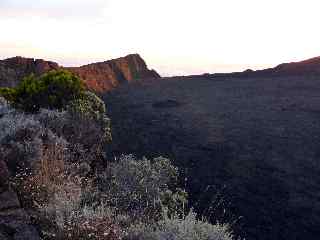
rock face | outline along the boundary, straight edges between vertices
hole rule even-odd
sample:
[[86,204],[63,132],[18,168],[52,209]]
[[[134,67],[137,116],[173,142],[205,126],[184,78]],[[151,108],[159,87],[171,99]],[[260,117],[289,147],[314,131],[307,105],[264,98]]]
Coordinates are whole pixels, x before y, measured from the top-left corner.
[[137,54],[133,54],[125,57],[98,63],[95,63],[79,67],[65,68],[56,63],[39,59],[16,57],[7,59],[0,61],[0,87],[14,87],[26,76],[32,74],[40,75],[51,70],[66,69],[74,73],[84,80],[86,86],[89,89],[99,93],[111,90],[121,84],[130,82],[137,79],[152,78],[160,78],[159,74],[153,70],[149,70],[144,60]]
[[133,54],[125,57],[98,63],[91,64],[79,67],[80,68],[66,68],[74,73],[84,80],[88,88],[95,91],[100,92],[107,91],[116,87],[121,84],[130,82],[136,79],[155,78],[160,78],[159,74],[153,70],[149,70],[144,60],[137,54]]
[[8,180],[9,180],[9,172],[6,163],[2,160],[0,160],[0,239],[3,240],[40,240],[39,236],[35,228],[31,224],[30,219],[27,213],[21,208],[19,200],[17,194],[10,188]]
[[18,57],[11,58],[0,61],[0,87],[13,87],[17,85],[24,77],[29,75],[33,73],[37,75],[40,75],[51,70],[55,70],[59,68],[59,65],[56,63],[48,61],[45,61],[41,59],[37,59]]

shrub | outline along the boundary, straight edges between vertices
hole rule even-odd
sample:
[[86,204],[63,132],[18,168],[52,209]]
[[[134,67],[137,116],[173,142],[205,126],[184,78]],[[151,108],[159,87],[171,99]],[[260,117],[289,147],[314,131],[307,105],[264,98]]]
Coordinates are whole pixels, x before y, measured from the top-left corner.
[[37,119],[33,115],[29,115],[12,110],[1,118],[0,119],[0,157],[6,161],[9,168],[15,174],[19,169],[31,168],[33,164],[39,162],[43,155],[45,149],[52,145],[58,145],[63,148],[67,148],[67,142],[62,138],[57,136],[50,130],[43,127]]
[[[118,239],[125,235],[126,229],[134,223],[154,223],[163,218],[162,196],[168,193],[168,184],[176,178],[177,169],[171,165],[169,159],[159,158],[153,162],[146,159],[137,160],[131,156],[123,156],[119,162],[115,162],[105,171],[104,182],[95,181],[94,178],[88,178],[87,171],[83,171],[81,164],[71,164],[65,161],[63,152],[53,147],[46,151],[41,161],[34,168],[31,174],[25,174],[17,176],[20,195],[28,196],[22,201],[30,203],[29,208],[37,209],[39,213],[34,217],[42,230],[42,235],[47,239]],[[102,176],[96,176],[98,179]]]
[[20,199],[22,200],[24,207],[29,209],[36,208],[45,204],[54,197],[55,192],[58,191],[65,182],[65,174],[68,169],[66,163],[67,154],[64,143],[63,146],[57,142],[41,147],[41,152],[38,161],[34,161],[30,170],[26,169],[21,169],[24,171],[19,171],[16,175],[14,180],[14,184],[20,195]]
[[[103,111],[96,118],[97,114],[90,114],[90,112],[77,112],[68,107],[67,110],[55,110],[41,109],[37,114],[26,114],[11,108],[3,98],[0,98],[0,156],[7,161],[10,168],[14,173],[19,168],[30,168],[32,163],[39,161],[42,157],[43,151],[51,144],[63,144],[65,148],[68,148],[68,161],[79,162],[85,162],[91,165],[105,160],[105,148],[111,139],[110,120]],[[103,101],[99,104],[105,109]]]
[[98,96],[93,93],[89,91],[85,91],[80,98],[73,100],[69,105],[69,110],[76,113],[79,113],[90,118],[95,119],[97,120],[102,118],[105,113],[106,115],[106,107],[104,103]]
[[[232,240],[228,225],[213,225],[205,221],[197,220],[196,215],[192,210],[186,217],[181,217],[180,212],[168,214],[169,208],[163,208],[162,201],[163,193],[167,192],[169,182],[176,177],[177,169],[173,167],[168,159],[160,158],[150,161],[146,159],[136,160],[132,155],[124,156],[117,162],[112,163],[110,168],[106,170],[108,178],[104,178],[106,186],[101,193],[97,185],[102,183],[86,176],[88,171],[82,171],[83,165],[66,163],[60,150],[53,147],[44,154],[42,160],[29,175],[18,176],[20,180],[20,193],[29,197],[30,206],[37,211],[33,218],[41,230],[42,239],[51,240],[69,240],[73,239],[88,240],[116,240],[120,239],[135,240]],[[97,193],[99,199],[93,198]]]
[[108,167],[100,177],[100,181],[99,185],[103,193],[102,200],[109,205],[114,207],[122,214],[128,214],[131,222],[142,221],[152,221],[161,218],[164,203],[165,204],[179,204],[178,198],[182,203],[186,203],[186,196],[182,194],[180,196],[180,200],[178,197],[174,198],[175,194],[183,192],[181,191],[171,191],[169,188],[170,183],[175,182],[178,174],[177,169],[172,165],[168,159],[162,157],[154,159],[151,161],[145,158],[141,160],[137,160],[131,155],[123,156],[116,162],[110,163]]
[[[49,110],[43,109],[38,114],[28,114],[10,108],[5,99],[0,98],[0,109],[3,114],[0,119],[0,158],[7,162],[13,174],[16,174],[13,185],[18,192],[21,201],[24,208],[31,211],[34,220],[40,228],[44,239],[118,239],[119,228],[110,218],[108,207],[97,205],[88,196],[93,198],[95,190],[92,183],[93,179],[87,178],[92,167],[87,163],[91,157],[90,151],[84,150],[79,157],[75,152],[80,146],[82,150],[91,146],[85,145],[88,135],[92,140],[92,144],[98,144],[99,132],[90,132],[88,126],[95,125],[95,121],[84,114],[73,114],[68,111]],[[85,118],[88,122],[80,127],[75,116]],[[74,129],[77,137],[69,134],[68,128]],[[65,137],[70,139],[71,143],[66,141]]]
[[40,228],[43,239],[67,240],[78,239],[109,240],[119,239],[120,231],[117,225],[111,219],[111,212],[108,207],[103,205],[95,206],[85,204],[83,197],[88,190],[92,194],[94,190],[92,181],[86,177],[88,171],[83,171],[83,167],[87,170],[88,168],[78,164],[71,164],[65,161],[63,151],[52,146],[51,149],[47,149],[40,162],[34,166],[31,173],[17,174],[15,181],[15,187],[19,192],[25,208],[36,210],[36,214],[34,214],[33,218]]
[[11,107],[9,105],[6,99],[0,96],[0,118],[7,114],[11,111],[12,111]]
[[96,240],[115,240],[120,239],[121,229],[114,220],[112,211],[108,209],[108,207],[103,205],[95,206],[87,206],[82,204],[82,190],[75,192],[75,189],[80,189],[79,186],[64,184],[59,191],[57,191],[51,201],[41,209],[44,213],[47,219],[58,228],[49,228],[45,235],[54,237],[53,239],[69,240],[78,239],[87,240],[91,239]]
[[13,88],[0,88],[0,96],[4,97],[7,101],[13,102],[15,100],[16,96],[16,90]]
[[196,214],[191,210],[188,215],[184,218],[180,218],[175,216],[171,217],[167,217],[163,220],[159,222],[155,225],[148,225],[142,224],[130,227],[128,231],[127,236],[123,239],[130,240],[193,240],[232,240],[233,238],[229,230],[229,226],[227,225],[211,224],[205,221],[197,220]]
[[73,118],[76,118],[81,121],[91,121],[101,128],[100,130],[102,134],[100,139],[105,143],[109,143],[112,139],[111,134],[110,120],[106,114],[106,107],[104,102],[97,96],[93,92],[85,91],[81,97],[70,102],[70,103],[67,107],[68,112],[72,115]]
[[24,110],[28,112],[36,112],[41,108],[60,109],[64,107],[72,100],[79,98],[82,94],[84,90],[83,84],[81,80],[73,74],[67,71],[63,70],[58,70],[56,71],[52,71],[41,76],[37,78],[35,75],[31,75],[25,78],[16,88],[12,89],[2,89],[1,94],[8,100],[12,102],[15,106]]
[[72,107],[67,107],[67,110],[60,111],[54,110],[41,109],[39,113],[36,117],[44,127],[49,129],[59,136],[63,137],[70,143],[69,147],[72,151],[77,162],[82,162],[84,161],[90,164],[93,163],[102,162],[105,158],[105,149],[111,141],[111,137],[110,120],[106,114],[102,114],[98,120],[87,112],[84,113],[75,111]]

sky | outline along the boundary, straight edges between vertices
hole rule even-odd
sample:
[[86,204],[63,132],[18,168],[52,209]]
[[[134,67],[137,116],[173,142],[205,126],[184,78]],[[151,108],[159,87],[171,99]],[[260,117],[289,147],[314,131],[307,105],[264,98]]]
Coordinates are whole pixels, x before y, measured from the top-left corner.
[[0,27],[1,31],[0,46],[0,58],[19,56],[39,58],[55,61],[64,66],[77,66],[93,62],[106,60],[123,56],[132,53],[139,53],[146,61],[149,67],[156,69],[162,76],[183,75],[220,72],[242,71],[249,68],[258,69],[269,67],[285,62],[297,61],[313,57],[320,56],[320,33],[319,29],[320,17],[320,0],[314,0],[130,0],[0,0]]

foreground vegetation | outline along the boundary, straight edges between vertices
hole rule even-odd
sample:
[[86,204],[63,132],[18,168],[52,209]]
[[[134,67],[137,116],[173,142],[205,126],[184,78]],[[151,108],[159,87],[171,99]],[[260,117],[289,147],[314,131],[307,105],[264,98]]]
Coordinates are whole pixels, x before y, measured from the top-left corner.
[[1,93],[6,99],[0,97],[0,158],[4,159],[13,175],[12,184],[19,195],[22,205],[32,217],[43,239],[85,239],[170,240],[228,240],[232,238],[228,225],[211,224],[196,215],[187,204],[187,193],[178,187],[177,180],[179,172],[169,159],[161,157],[153,159],[137,159],[131,155],[125,155],[111,160],[105,155],[111,139],[110,119],[107,117],[104,103],[93,93],[84,90],[79,79],[68,72],[56,71],[37,78],[33,76],[26,79],[15,89],[1,89]]

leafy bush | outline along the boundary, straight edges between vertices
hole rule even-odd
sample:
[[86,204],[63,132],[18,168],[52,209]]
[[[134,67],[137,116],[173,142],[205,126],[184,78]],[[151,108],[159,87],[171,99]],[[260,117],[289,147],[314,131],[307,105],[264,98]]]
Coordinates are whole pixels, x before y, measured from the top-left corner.
[[51,199],[53,198],[56,191],[61,188],[66,180],[64,176],[68,169],[66,164],[67,152],[65,148],[65,144],[62,144],[58,142],[53,142],[42,147],[39,159],[34,161],[30,170],[26,169],[20,169],[16,175],[14,180],[14,184],[16,188],[20,194],[20,199],[22,200],[24,207],[29,209],[36,208],[45,204]]
[[67,142],[62,138],[57,136],[51,131],[43,127],[34,115],[29,115],[12,110],[0,118],[0,157],[6,161],[9,168],[14,174],[20,169],[30,168],[37,162],[41,160],[45,149],[47,149],[50,145],[59,146],[63,148],[67,148]]
[[162,158],[155,159],[153,163],[147,159],[137,160],[131,156],[123,156],[119,162],[114,162],[110,168],[104,171],[108,177],[103,182],[95,180],[102,177],[97,175],[93,178],[88,178],[87,171],[82,171],[83,166],[65,162],[61,150],[52,148],[46,153],[41,161],[30,174],[17,175],[18,185],[20,195],[28,196],[24,200],[30,203],[29,208],[37,209],[38,214],[34,216],[42,230],[42,234],[45,239],[85,239],[93,239],[97,240],[104,239],[121,239],[121,237],[126,236],[127,228],[136,223],[155,223],[163,217],[162,195],[168,192],[168,184],[176,177],[177,169],[173,167],[168,159]]
[[69,105],[69,110],[73,112],[81,114],[88,117],[89,118],[95,119],[97,120],[102,118],[103,116],[102,115],[106,114],[106,107],[103,101],[97,96],[93,93],[89,91],[85,91],[80,98],[73,100]]
[[6,99],[0,96],[0,118],[5,115],[9,113],[12,110],[8,103]]
[[13,88],[0,88],[0,96],[4,97],[7,101],[13,102],[15,100],[16,96],[16,90]]
[[105,149],[111,141],[110,119],[105,114],[101,114],[101,121],[88,117],[88,115],[73,111],[68,106],[67,110],[62,111],[42,109],[40,111],[36,116],[36,117],[45,128],[49,129],[57,135],[63,137],[70,143],[69,148],[73,153],[77,162],[86,162],[90,164],[105,161]]
[[173,210],[176,206],[186,204],[186,194],[182,191],[171,191],[169,185],[176,182],[178,174],[178,170],[171,164],[169,159],[159,157],[151,161],[145,158],[141,160],[137,160],[131,155],[123,156],[116,162],[110,163],[108,167],[99,178],[100,182],[99,185],[103,193],[102,200],[110,205],[114,207],[122,214],[126,213],[130,218],[131,223],[138,221],[153,221],[162,217],[162,211],[164,207],[171,207]]
[[98,240],[102,239],[111,240],[118,239],[119,229],[111,220],[111,211],[103,205],[95,206],[89,205],[85,205],[83,197],[85,193],[90,191],[91,195],[94,192],[93,181],[86,176],[91,167],[80,164],[71,164],[66,161],[64,151],[58,147],[50,146],[50,148],[45,150],[43,157],[39,163],[33,166],[32,172],[19,174],[15,178],[15,186],[18,191],[25,208],[33,210],[33,218],[40,228],[43,239],[68,240],[77,239],[81,239],[85,240],[89,239]]
[[87,184],[87,189],[83,189],[80,183],[69,178],[60,188],[59,190],[55,192],[54,196],[48,203],[40,208],[46,219],[48,219],[51,224],[51,229],[49,225],[44,235],[54,237],[51,239],[59,239],[66,240],[81,239],[85,240],[89,239],[98,240],[113,240],[120,239],[120,228],[114,219],[112,210],[102,204],[97,206],[89,206],[83,204],[83,192],[90,189]]
[[31,75],[25,78],[16,88],[12,89],[4,88],[0,90],[0,94],[13,103],[17,107],[22,109],[28,112],[36,112],[41,108],[60,109],[64,107],[72,100],[79,98],[82,94],[84,90],[83,84],[81,80],[73,74],[67,71],[63,70],[58,70],[56,71],[52,71],[41,76],[37,78],[35,75]]
[[67,107],[68,112],[75,118],[82,120],[88,120],[93,122],[97,125],[101,127],[101,131],[103,134],[101,139],[106,143],[112,141],[111,133],[110,120],[106,114],[106,107],[104,102],[100,98],[90,91],[85,91],[81,97],[70,102],[70,103]]
[[[18,192],[24,208],[31,211],[34,220],[40,228],[44,239],[117,239],[118,228],[107,215],[103,216],[102,212],[109,208],[100,206],[93,206],[93,202],[84,197],[93,194],[94,190],[92,186],[93,178],[87,178],[91,169],[92,152],[85,147],[93,147],[86,144],[87,137],[92,139],[92,144],[97,144],[101,131],[90,132],[90,126],[94,126],[96,122],[84,114],[71,113],[67,110],[63,111],[42,109],[38,114],[26,114],[11,108],[4,99],[0,97],[0,109],[3,114],[0,118],[0,158],[5,160],[8,164],[12,173],[16,174],[13,185]],[[86,125],[78,126],[80,116],[87,119]],[[74,130],[74,135],[68,135],[70,127]],[[68,138],[72,142],[67,142],[64,138]]]
[[[31,163],[36,161],[41,158],[43,149],[55,141],[60,142],[64,141],[69,153],[68,160],[76,162],[85,162],[91,165],[92,164],[102,163],[105,159],[105,149],[111,141],[111,137],[110,120],[105,113],[105,106],[101,100],[93,94],[87,93],[83,96],[91,95],[91,101],[85,101],[85,97],[80,101],[88,103],[86,106],[91,106],[88,111],[78,111],[74,103],[66,108],[68,110],[55,110],[41,109],[37,114],[26,114],[11,108],[3,98],[0,98],[0,156],[8,160],[8,165],[12,166],[12,170],[16,171],[17,167],[30,167]],[[104,110],[100,112],[99,107]],[[97,109],[97,101],[99,105]]]
[[41,109],[38,115],[37,114],[39,120],[45,127],[50,129],[58,135],[64,137],[72,144],[81,144],[86,150],[95,148],[95,150],[101,152],[106,144],[110,143],[112,139],[111,135],[110,120],[106,114],[106,108],[104,102],[97,96],[93,93],[87,91],[82,93],[81,97],[72,101],[66,106],[65,110],[58,111],[56,110]]
[[204,221],[197,220],[196,214],[191,210],[188,215],[184,218],[174,217],[165,217],[165,219],[159,222],[155,225],[148,225],[142,224],[131,227],[128,231],[127,236],[123,239],[130,240],[193,240],[232,240],[233,238],[229,230],[228,225],[220,225],[218,224],[214,225]]

